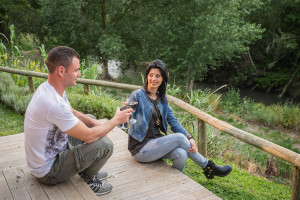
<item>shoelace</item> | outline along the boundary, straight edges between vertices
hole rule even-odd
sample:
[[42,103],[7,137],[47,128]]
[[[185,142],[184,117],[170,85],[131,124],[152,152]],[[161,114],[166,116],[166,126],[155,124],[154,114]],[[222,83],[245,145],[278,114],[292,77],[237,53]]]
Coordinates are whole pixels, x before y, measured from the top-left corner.
[[92,184],[94,186],[102,187],[103,185],[102,181],[101,181],[96,178],[94,178],[92,182],[89,184]]

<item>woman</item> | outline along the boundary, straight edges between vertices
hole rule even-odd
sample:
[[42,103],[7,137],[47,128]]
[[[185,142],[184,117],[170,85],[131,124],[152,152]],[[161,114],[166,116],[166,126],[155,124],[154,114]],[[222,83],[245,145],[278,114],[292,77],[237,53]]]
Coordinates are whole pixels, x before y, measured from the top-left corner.
[[[222,177],[228,175],[232,169],[229,165],[219,166],[203,157],[198,151],[194,138],[186,131],[174,116],[166,97],[166,90],[168,79],[168,72],[164,62],[160,60],[157,60],[150,62],[146,70],[144,87],[133,92],[130,97],[129,101],[137,101],[138,103],[132,115],[133,118],[137,120],[136,123],[130,123],[128,148],[134,158],[140,162],[151,162],[160,159],[173,159],[173,167],[181,171],[182,172],[185,166],[187,158],[188,157],[205,170],[204,173],[207,178],[211,180],[215,176],[220,176]],[[167,123],[169,124],[174,134],[167,134]]]

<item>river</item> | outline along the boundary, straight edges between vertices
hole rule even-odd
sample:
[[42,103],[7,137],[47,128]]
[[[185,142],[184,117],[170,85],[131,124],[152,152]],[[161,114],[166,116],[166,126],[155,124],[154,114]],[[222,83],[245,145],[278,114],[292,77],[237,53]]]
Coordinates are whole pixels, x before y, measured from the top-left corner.
[[[266,105],[270,105],[279,103],[283,104],[287,101],[291,101],[292,100],[287,97],[283,96],[285,97],[279,98],[278,95],[280,94],[273,93],[269,93],[265,92],[267,91],[255,89],[257,90],[251,90],[251,88],[239,88],[240,96],[242,98],[246,97],[249,98],[255,102],[260,102]],[[119,69],[120,62],[116,61],[109,61],[108,66],[109,73],[113,78],[117,78],[121,76],[121,72]],[[222,86],[221,84],[215,84],[206,82],[203,82],[195,84],[195,88],[198,89],[203,89],[208,88],[214,91],[218,88]],[[133,70],[130,70],[126,71],[126,76],[131,77],[136,79],[140,72],[132,71]],[[225,93],[228,91],[228,87],[218,91],[218,93]],[[300,100],[296,101],[292,101],[297,104],[300,104]]]
[[[278,95],[280,94],[272,93],[267,93],[266,91],[255,89],[257,90],[252,90],[249,88],[239,88],[240,96],[242,98],[246,97],[258,103],[260,102],[266,105],[270,105],[280,103],[282,104],[286,102],[286,101],[290,101],[292,100],[287,97],[285,97],[279,98]],[[202,83],[197,83],[195,86],[195,88],[202,89],[208,88],[212,90],[216,90],[218,88],[222,86],[222,85],[204,82],[200,82]],[[226,93],[228,90],[228,88],[224,88],[217,92],[220,93]],[[296,100],[292,101],[299,104],[300,102],[300,101],[294,101]]]

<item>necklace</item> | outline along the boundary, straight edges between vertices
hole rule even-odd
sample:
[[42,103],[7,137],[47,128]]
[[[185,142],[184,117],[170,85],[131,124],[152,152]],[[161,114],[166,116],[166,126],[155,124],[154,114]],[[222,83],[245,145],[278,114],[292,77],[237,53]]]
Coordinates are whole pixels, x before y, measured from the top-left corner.
[[154,103],[154,99],[153,101],[150,97],[150,100],[154,107],[155,113],[156,111],[157,118],[156,122],[155,122],[157,126],[160,126],[160,112],[158,108],[157,109],[158,100],[157,98],[157,103]]

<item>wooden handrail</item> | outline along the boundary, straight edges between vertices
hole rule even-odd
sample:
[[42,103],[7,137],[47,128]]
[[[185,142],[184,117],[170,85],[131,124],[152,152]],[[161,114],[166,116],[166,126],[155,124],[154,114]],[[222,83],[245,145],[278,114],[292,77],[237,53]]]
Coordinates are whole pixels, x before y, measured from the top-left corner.
[[[181,100],[173,96],[167,95],[168,101],[174,105],[179,107],[193,115],[199,119],[222,131],[227,133],[240,140],[265,151],[294,165],[293,172],[293,184],[292,195],[291,200],[299,199],[300,195],[299,193],[300,189],[299,183],[300,181],[300,154],[297,153],[259,137],[237,128],[208,114]],[[120,89],[135,90],[141,88],[141,86],[126,84],[110,82],[109,81],[97,80],[84,79],[78,78],[77,83],[88,85],[93,85]],[[37,77],[44,78],[48,78],[48,75],[45,73],[28,71],[11,68],[4,67],[0,66],[0,71],[2,71],[21,75]]]
[[[168,101],[173,104],[179,107],[214,127],[235,137],[240,140],[265,151],[292,164],[300,169],[300,154],[294,152],[264,139],[237,128],[208,114],[181,100],[173,96],[167,95]],[[109,81],[97,80],[84,79],[78,78],[77,83],[107,87],[115,88],[120,89],[135,90],[141,88],[141,86],[126,84],[110,82]],[[38,77],[42,78],[46,78],[49,76],[45,73],[28,71],[11,68],[4,67],[0,66],[0,71],[2,71],[21,75]]]

